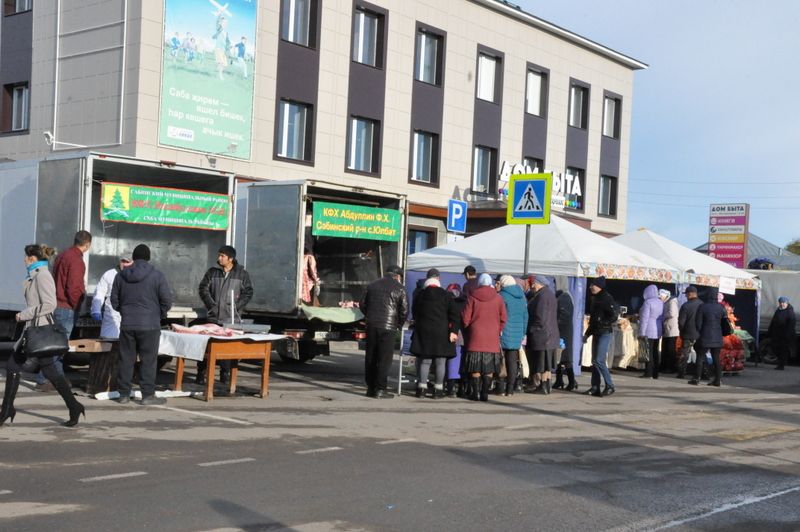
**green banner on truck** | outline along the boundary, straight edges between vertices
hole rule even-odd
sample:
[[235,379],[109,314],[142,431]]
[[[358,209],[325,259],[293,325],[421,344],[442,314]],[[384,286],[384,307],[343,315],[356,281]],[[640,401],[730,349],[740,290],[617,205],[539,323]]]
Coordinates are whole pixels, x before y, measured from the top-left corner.
[[312,232],[313,236],[327,236],[376,240],[396,242],[400,240],[402,228],[402,216],[399,210],[377,208],[345,204],[321,202],[313,202]]
[[101,219],[105,221],[113,221],[137,224],[180,227],[211,230],[225,230],[229,227],[230,209],[230,196],[187,190],[104,182],[101,191]]

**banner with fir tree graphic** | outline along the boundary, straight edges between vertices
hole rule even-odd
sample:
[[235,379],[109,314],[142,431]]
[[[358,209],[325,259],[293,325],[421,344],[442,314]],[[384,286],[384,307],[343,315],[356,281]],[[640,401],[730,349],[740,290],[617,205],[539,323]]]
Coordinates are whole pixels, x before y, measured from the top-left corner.
[[101,220],[137,224],[180,227],[213,230],[225,230],[229,227],[231,199],[229,195],[201,192],[188,190],[104,182],[101,188]]

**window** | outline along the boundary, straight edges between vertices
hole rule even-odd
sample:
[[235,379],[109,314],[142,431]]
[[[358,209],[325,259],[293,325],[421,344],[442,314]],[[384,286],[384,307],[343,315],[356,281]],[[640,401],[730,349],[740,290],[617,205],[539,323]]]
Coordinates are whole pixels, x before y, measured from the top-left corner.
[[544,173],[544,162],[542,159],[533,157],[525,157],[523,160],[523,164],[526,173]]
[[489,148],[480,146],[476,146],[474,150],[474,154],[472,188],[472,192],[477,193],[490,194],[495,184],[496,168],[496,150]]
[[19,85],[14,87],[12,93],[12,131],[18,131],[28,129],[29,90],[27,85]]
[[281,38],[287,41],[309,47],[315,46],[313,35],[315,29],[312,25],[312,13],[316,13],[316,0],[282,0]]
[[546,91],[547,75],[541,72],[533,70],[528,70],[527,75],[526,102],[526,112],[530,114],[542,117],[545,116],[545,97]]
[[416,229],[409,229],[408,233],[407,250],[408,255],[431,248],[435,238],[435,232]]
[[569,115],[569,125],[576,128],[587,129],[588,109],[588,88],[580,85],[572,84],[570,88]]
[[370,173],[378,173],[378,158],[377,154],[379,131],[379,123],[373,120],[357,117],[353,117],[350,122],[349,144],[347,168],[351,170]]
[[425,31],[420,30],[417,32],[415,70],[415,79],[430,84],[437,85],[441,85],[441,74],[440,53],[442,37]]
[[604,99],[603,124],[603,135],[612,138],[619,138],[619,116],[621,108],[621,102],[619,99],[606,96]]
[[10,15],[22,12],[32,10],[32,0],[4,0],[4,15]]
[[479,99],[491,102],[495,102],[496,98],[496,82],[498,62],[497,58],[481,53],[478,58],[477,92],[476,97]]
[[367,65],[379,68],[382,68],[382,31],[383,17],[379,15],[365,10],[361,8],[357,8],[354,19],[352,60]]
[[598,211],[600,215],[613,217],[617,215],[617,178],[610,176],[600,176],[599,199],[599,206]]
[[415,131],[413,135],[412,158],[412,167],[411,180],[431,184],[438,182],[438,141],[439,137],[437,134],[421,131]]
[[277,156],[290,159],[310,161],[311,157],[310,142],[312,126],[312,109],[309,105],[285,100],[281,100],[279,104],[278,133],[276,138]]
[[585,174],[585,170],[567,166],[564,178],[561,192],[564,198],[564,205],[565,209],[583,211],[584,207]]

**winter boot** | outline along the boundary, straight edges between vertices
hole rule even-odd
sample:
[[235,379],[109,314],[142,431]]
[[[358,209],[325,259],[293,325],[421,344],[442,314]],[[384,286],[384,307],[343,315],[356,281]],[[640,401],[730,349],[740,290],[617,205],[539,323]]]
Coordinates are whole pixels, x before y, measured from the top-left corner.
[[496,384],[495,390],[495,394],[501,396],[505,396],[506,394],[507,385],[505,381],[498,381]]
[[469,396],[468,387],[469,389],[469,379],[465,378],[461,378],[459,381],[458,390],[456,395],[460,398],[468,398]]
[[[481,391],[481,377],[470,377],[470,386],[468,398],[471,400],[475,401],[479,400]],[[488,385],[486,389],[488,395]]]
[[69,420],[63,423],[64,426],[71,427],[78,424],[80,415],[85,416],[85,410],[83,405],[77,401],[73,394],[69,384],[63,375],[57,373],[53,370],[54,375],[46,375],[53,383],[60,396],[61,396],[69,410]]
[[12,424],[16,414],[16,411],[13,404],[18,388],[20,380],[20,373],[7,370],[3,401],[0,407],[0,425],[1,427],[8,418]]
[[571,368],[564,369],[568,379],[568,384],[565,389],[567,391],[571,391],[578,390],[578,385],[575,377],[574,370]]
[[483,375],[481,379],[482,383],[480,395],[480,401],[484,402],[488,401],[489,391],[491,384],[491,376],[487,375]]
[[564,389],[563,374],[566,370],[563,366],[559,365],[556,371],[556,377],[555,382],[552,386],[552,389]]

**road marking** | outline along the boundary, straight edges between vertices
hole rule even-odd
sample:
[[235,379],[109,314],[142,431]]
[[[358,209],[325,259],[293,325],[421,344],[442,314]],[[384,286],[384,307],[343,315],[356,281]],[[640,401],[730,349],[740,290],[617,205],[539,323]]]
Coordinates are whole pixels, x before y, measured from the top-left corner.
[[8,503],[0,503],[0,519],[11,519],[15,518],[58,514],[86,510],[88,506],[73,504],[50,504],[30,502],[10,502]]
[[418,441],[414,438],[405,438],[403,439],[389,440],[378,442],[376,442],[376,444],[381,445],[386,445],[404,443]]
[[100,476],[84,478],[78,480],[85,483],[126,478],[141,476],[149,474],[147,472],[137,471],[135,472],[125,473],[119,474],[115,474]]
[[6,495],[11,494],[14,492],[10,490],[0,490],[0,495]]
[[790,493],[800,491],[800,485],[762,496],[756,497],[748,497],[738,502],[725,504],[720,507],[702,514],[682,519],[671,521],[652,530],[662,530],[679,526],[692,522],[704,519],[713,515],[734,510],[746,506],[754,504]]
[[199,463],[198,466],[203,467],[208,467],[233,464],[249,462],[255,461],[255,458],[243,458],[239,459],[234,459],[218,461],[202,463]]
[[227,417],[213,415],[200,412],[182,409],[168,406],[156,405],[155,408],[159,408],[173,411],[187,413],[192,415],[214,419],[247,426],[254,425],[254,423]]
[[333,446],[335,447],[328,447],[301,451],[297,451],[296,454],[310,454],[343,450],[343,448]]

